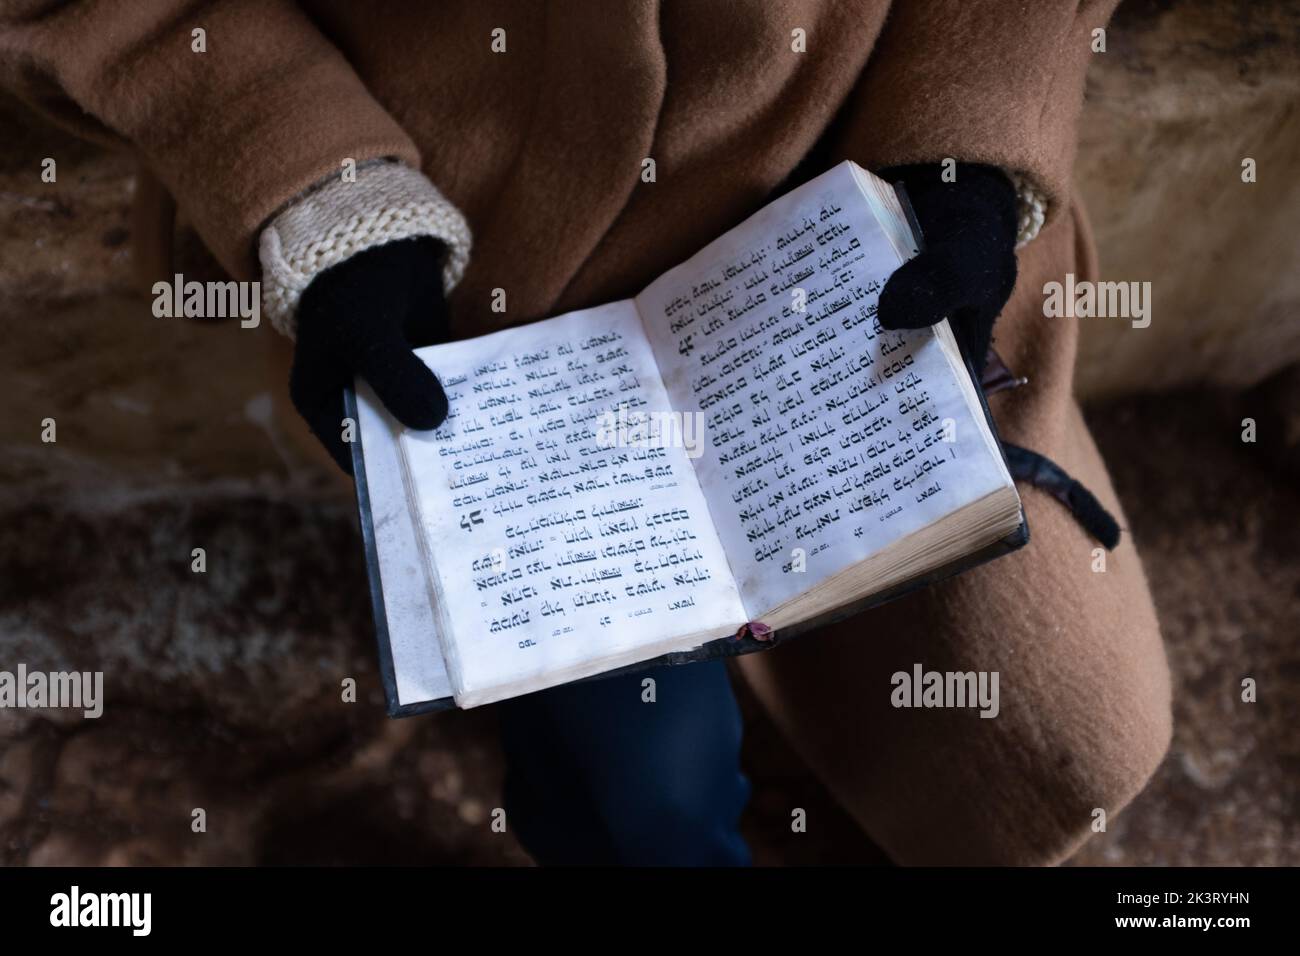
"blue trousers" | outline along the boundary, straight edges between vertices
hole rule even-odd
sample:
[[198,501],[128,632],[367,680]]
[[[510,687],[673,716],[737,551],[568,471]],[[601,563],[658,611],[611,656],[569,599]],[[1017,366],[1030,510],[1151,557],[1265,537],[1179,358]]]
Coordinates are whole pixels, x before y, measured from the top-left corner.
[[[739,768],[742,720],[722,660],[650,669],[636,673],[570,684],[501,703],[502,739],[506,760],[505,803],[507,824],[539,864],[706,865],[749,865],[749,851],[739,833],[738,819],[749,797],[749,785]],[[645,679],[653,679],[653,702],[646,702]]]

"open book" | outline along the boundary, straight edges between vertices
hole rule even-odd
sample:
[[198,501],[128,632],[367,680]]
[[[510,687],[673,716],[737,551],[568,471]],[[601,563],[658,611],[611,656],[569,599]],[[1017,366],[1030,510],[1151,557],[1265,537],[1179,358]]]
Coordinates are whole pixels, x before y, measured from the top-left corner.
[[401,715],[455,704],[470,707],[657,659],[675,662],[756,650],[1016,547],[1026,541],[1023,513],[985,407],[947,323],[918,331],[888,332],[875,319],[879,291],[891,273],[918,250],[918,238],[896,190],[848,161],[773,202],[649,285],[635,298],[417,351],[449,393],[450,418],[430,433],[403,429],[361,381],[348,403],[359,430],[353,454],[390,713]]

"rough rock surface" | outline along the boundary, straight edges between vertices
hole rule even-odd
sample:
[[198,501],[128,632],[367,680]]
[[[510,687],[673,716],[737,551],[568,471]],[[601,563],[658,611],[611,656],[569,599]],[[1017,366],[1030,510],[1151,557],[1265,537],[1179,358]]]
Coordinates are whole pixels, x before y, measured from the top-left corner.
[[[1083,319],[1077,386],[1083,396],[1099,396],[1208,383],[1249,387],[1300,357],[1300,247],[1295,226],[1300,201],[1300,5],[1256,0],[1125,0],[1108,32],[1107,53],[1096,54],[1089,74],[1076,175],[1096,232],[1102,280],[1151,282],[1151,325],[1138,329],[1122,318]],[[1242,161],[1255,159],[1257,182],[1242,182]]]

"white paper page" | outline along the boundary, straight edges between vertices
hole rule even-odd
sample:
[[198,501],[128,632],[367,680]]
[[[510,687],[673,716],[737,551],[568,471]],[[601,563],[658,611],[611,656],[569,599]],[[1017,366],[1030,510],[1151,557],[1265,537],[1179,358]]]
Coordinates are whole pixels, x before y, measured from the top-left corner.
[[646,647],[648,658],[665,639],[706,629],[733,630],[744,620],[741,602],[685,449],[678,447],[602,447],[599,431],[605,411],[668,413],[670,406],[632,303],[627,300],[476,339],[431,347],[417,352],[444,384],[450,400],[450,418],[434,432],[403,431],[401,442],[424,536],[433,554],[456,636],[447,658],[459,696],[510,682],[552,675],[590,660]]
[[851,163],[843,163],[770,205],[650,285],[635,301],[676,408],[704,412],[708,441],[695,466],[751,617],[771,609],[896,540],[1006,484],[1001,465],[986,445],[933,330],[886,332],[875,319],[880,288],[901,261],[854,179]]
[[406,498],[401,457],[397,437],[399,426],[363,380],[356,381],[359,432],[364,456],[389,641],[399,704],[404,705],[451,697],[452,690],[442,653],[417,532]]

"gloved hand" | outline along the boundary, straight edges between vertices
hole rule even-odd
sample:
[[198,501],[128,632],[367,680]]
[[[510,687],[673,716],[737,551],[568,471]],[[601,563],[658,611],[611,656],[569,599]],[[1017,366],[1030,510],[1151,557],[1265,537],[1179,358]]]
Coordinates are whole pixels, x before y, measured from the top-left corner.
[[959,344],[975,366],[977,377],[982,375],[994,322],[1009,298],[1016,278],[1017,195],[1008,177],[995,166],[958,163],[954,182],[943,182],[941,164],[905,165],[879,170],[877,174],[891,184],[902,181],[921,227],[925,249],[892,274],[879,298],[878,319],[886,329],[921,328],[948,317]]
[[343,470],[352,475],[350,446],[342,440],[344,412],[343,389],[358,375],[367,381],[390,412],[406,426],[419,429],[434,429],[447,417],[448,399],[438,379],[414,354],[411,348],[444,342],[448,336],[448,312],[442,286],[443,243],[431,237],[415,237],[370,248],[319,274],[302,294],[297,312],[297,336],[289,386],[293,404]]

